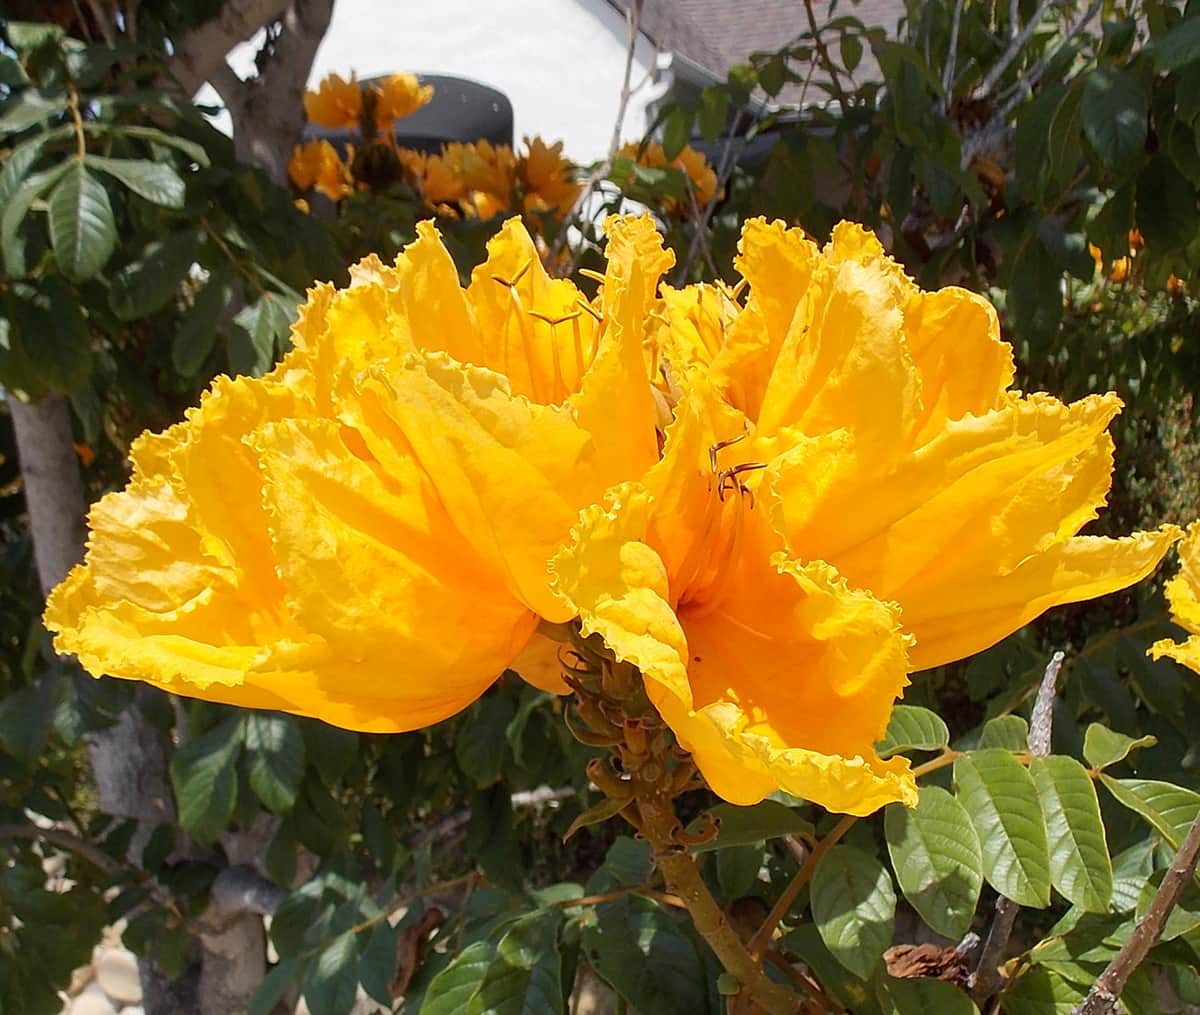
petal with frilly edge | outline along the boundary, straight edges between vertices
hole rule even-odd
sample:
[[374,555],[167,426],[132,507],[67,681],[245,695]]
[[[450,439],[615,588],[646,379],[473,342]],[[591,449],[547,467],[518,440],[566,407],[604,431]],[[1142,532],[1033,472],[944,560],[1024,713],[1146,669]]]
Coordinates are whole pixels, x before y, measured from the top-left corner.
[[1153,658],[1170,657],[1200,674],[1200,521],[1189,526],[1186,536],[1178,546],[1180,570],[1166,585],[1166,593],[1173,620],[1190,636],[1180,644],[1167,639],[1156,642],[1149,650]]
[[[824,565],[801,567],[779,559],[748,565],[744,577],[731,583],[731,600],[697,618],[671,608],[664,562],[644,540],[652,507],[650,494],[637,484],[624,484],[611,492],[605,503],[583,510],[571,544],[553,560],[557,589],[579,613],[583,634],[599,633],[614,655],[639,667],[651,699],[717,793],[734,804],[751,804],[778,788],[845,813],[866,814],[892,801],[915,802],[915,786],[906,759],[879,760],[872,747],[904,677],[904,641],[888,608],[863,594],[849,592]],[[739,595],[752,585],[761,599],[743,600]],[[760,609],[768,597],[772,602],[767,616]],[[855,715],[870,700],[866,715]]]

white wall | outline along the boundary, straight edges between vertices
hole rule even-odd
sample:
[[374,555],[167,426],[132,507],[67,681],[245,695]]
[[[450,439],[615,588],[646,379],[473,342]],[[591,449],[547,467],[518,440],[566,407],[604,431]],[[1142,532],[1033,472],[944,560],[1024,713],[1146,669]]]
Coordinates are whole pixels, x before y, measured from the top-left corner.
[[[507,95],[514,108],[514,135],[518,146],[523,135],[541,134],[548,142],[564,139],[566,155],[584,164],[607,154],[619,101],[626,53],[626,28],[623,16],[602,0],[336,0],[332,20],[315,60],[310,86],[332,71],[347,76],[352,69],[361,78],[397,71],[445,73],[470,78],[496,87]],[[646,106],[659,91],[647,77],[654,64],[654,47],[643,36],[636,47],[631,84],[643,84],[628,104],[622,139],[640,138],[647,127]],[[235,49],[229,61],[243,77],[253,72],[254,42]],[[215,96],[206,89],[200,100],[216,103]]]

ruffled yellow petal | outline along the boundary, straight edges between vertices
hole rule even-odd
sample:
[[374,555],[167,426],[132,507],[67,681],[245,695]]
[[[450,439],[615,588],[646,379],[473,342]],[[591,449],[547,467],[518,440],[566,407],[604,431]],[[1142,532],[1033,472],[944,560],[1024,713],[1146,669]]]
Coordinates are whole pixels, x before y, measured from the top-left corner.
[[1150,654],[1154,659],[1167,656],[1200,673],[1200,521],[1189,526],[1185,538],[1177,545],[1181,569],[1166,585],[1166,595],[1170,605],[1172,620],[1190,635],[1182,644],[1164,639],[1151,646]]
[[605,504],[582,511],[572,544],[555,558],[556,587],[579,613],[584,634],[599,633],[617,657],[637,665],[646,679],[649,696],[718,795],[735,803],[752,804],[778,788],[847,813],[865,814],[894,801],[915,802],[915,787],[905,759],[879,760],[871,747],[882,733],[895,696],[905,682],[904,643],[892,611],[866,594],[852,592],[824,565],[803,566],[752,551],[739,556],[718,600],[671,608],[667,569],[660,555],[644,541],[654,508],[650,494],[638,484],[625,484],[613,491]]
[[1068,407],[1048,396],[1010,397],[1005,409],[947,424],[936,438],[892,464],[878,461],[844,433],[803,441],[775,464],[771,481],[778,496],[780,524],[794,553],[829,560],[853,584],[902,605],[905,628],[915,634],[914,666],[932,666],[982,650],[1054,605],[1085,599],[1126,586],[1149,573],[1176,536],[1171,528],[1121,541],[1093,540],[1076,544],[1072,537],[1098,513],[1110,483],[1113,447],[1104,429],[1121,404],[1115,396],[1092,396]]

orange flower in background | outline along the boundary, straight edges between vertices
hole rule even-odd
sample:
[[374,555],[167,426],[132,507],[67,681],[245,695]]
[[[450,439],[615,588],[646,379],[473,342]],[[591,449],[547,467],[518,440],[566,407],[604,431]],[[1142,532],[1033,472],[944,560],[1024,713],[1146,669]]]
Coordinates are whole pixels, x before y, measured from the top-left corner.
[[344,163],[330,142],[323,140],[310,140],[303,145],[295,147],[288,166],[289,179],[298,190],[305,191],[313,188],[336,202],[353,191],[353,181],[348,165],[352,152]]
[[649,221],[612,232],[604,288],[594,304],[586,304],[573,283],[546,276],[533,243],[517,221],[509,221],[489,245],[487,258],[464,291],[453,262],[429,222],[391,268],[372,257],[352,269],[349,289],[314,288],[292,333],[294,350],[264,378],[219,378],[183,423],[135,441],[131,483],[92,506],[87,556],[49,597],[45,618],[60,651],[75,653],[89,672],[145,681],[179,694],[250,707],[282,709],[358,730],[385,732],[418,728],[454,714],[479,696],[505,668],[532,658],[527,677],[560,692],[564,685],[537,660],[545,653],[530,643],[540,617],[559,623],[571,614],[550,588],[546,562],[564,540],[580,509],[600,499],[606,487],[644,472],[657,457],[652,404],[642,360],[643,325],[652,291],[642,276],[643,245],[662,247]]
[[348,82],[336,74],[331,74],[322,79],[316,91],[307,91],[304,98],[304,108],[307,119],[318,126],[332,130],[358,127],[361,118],[363,97],[361,88],[353,72]]
[[560,216],[568,213],[575,203],[581,190],[579,183],[574,179],[574,167],[562,154],[564,143],[560,140],[550,147],[539,137],[527,138],[523,139],[527,150],[517,162],[516,174],[520,181],[524,195],[524,208],[526,212],[538,212],[557,211]]
[[394,74],[381,84],[372,85],[377,94],[374,116],[380,132],[388,132],[393,121],[409,116],[430,101],[434,93],[433,86],[420,84],[416,76],[410,73]]
[[[684,173],[694,194],[696,202],[701,208],[712,199],[717,187],[716,173],[707,162],[703,154],[686,145],[674,160],[667,160],[663,147],[660,143],[651,141],[644,144],[633,142],[627,143],[617,152],[618,156],[629,159],[649,168],[674,168]],[[690,202],[683,204],[673,199],[666,199],[663,204],[670,211],[690,211]]]

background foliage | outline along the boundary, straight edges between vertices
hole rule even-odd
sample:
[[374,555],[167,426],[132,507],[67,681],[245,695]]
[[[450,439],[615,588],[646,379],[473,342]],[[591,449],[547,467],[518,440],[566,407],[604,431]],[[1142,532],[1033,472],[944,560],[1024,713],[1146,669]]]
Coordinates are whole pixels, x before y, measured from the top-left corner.
[[[561,844],[571,825],[602,799],[583,772],[600,750],[577,742],[562,721],[565,703],[508,676],[463,715],[428,730],[394,737],[364,736],[279,714],[249,714],[88,678],[48,648],[11,430],[0,428],[0,1012],[57,1012],[59,990],[111,920],[126,917],[125,943],[181,982],[197,974],[219,878],[248,864],[268,893],[275,962],[250,1005],[263,1014],[302,995],[314,1015],[349,1011],[358,994],[406,1012],[561,1011],[589,982],[642,1012],[720,1012],[725,982],[709,949],[658,890],[647,847],[611,821],[591,823]],[[822,238],[842,216],[874,227],[923,285],[960,282],[994,297],[1018,356],[1021,386],[1070,397],[1113,388],[1126,400],[1110,523],[1115,528],[1200,517],[1200,456],[1194,400],[1200,318],[1200,4],[912,3],[899,34],[860,21],[852,4],[810,12],[811,29],[661,114],[652,145],[634,145],[577,175],[588,196],[542,221],[548,260],[565,273],[598,264],[597,222],[629,198],[655,209],[678,259],[674,284],[709,278],[730,261],[740,223],[751,214],[786,218]],[[918,675],[890,727],[886,749],[924,763],[920,806],[855,822],[783,796],[748,809],[719,805],[702,789],[682,798],[691,816],[718,815],[720,836],[697,847],[708,883],[734,923],[752,932],[774,906],[786,929],[769,961],[801,978],[817,1010],[973,1012],[994,993],[1012,1015],[1071,1010],[1123,942],[1200,806],[1200,683],[1169,661],[1150,662],[1145,646],[1171,632],[1157,588],[1148,584],[1096,604],[1058,611],[971,660]],[[345,281],[347,264],[370,248],[390,258],[429,209],[411,184],[387,178],[311,215],[163,82],[167,41],[218,10],[144,2],[130,24],[99,43],[56,24],[8,21],[0,61],[0,383],[10,398],[69,397],[80,464],[91,496],[123,484],[130,438],[178,419],[217,372],[262,374],[286,348],[294,309],[313,280]],[[174,820],[153,824],[102,812],[88,768],[87,737],[135,708],[168,746]],[[1161,942],[1121,999],[1131,1013],[1163,1011],[1163,996],[1200,1004],[1200,902],[1186,894]],[[1067,651],[1061,694],[1053,700],[1052,753],[1031,751],[1028,720],[1051,650]],[[1002,894],[1019,905],[1002,979],[968,983]],[[466,273],[504,216],[484,220],[460,210],[438,222]],[[67,880],[46,878],[45,859],[61,852]],[[688,169],[702,151],[716,185]],[[865,52],[878,58],[878,78],[862,71]]]

